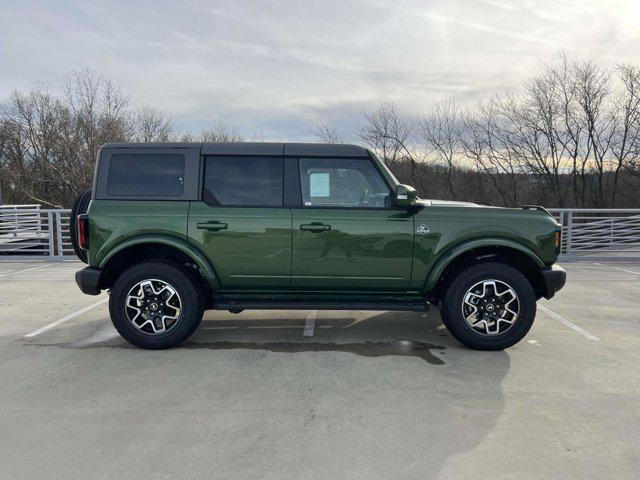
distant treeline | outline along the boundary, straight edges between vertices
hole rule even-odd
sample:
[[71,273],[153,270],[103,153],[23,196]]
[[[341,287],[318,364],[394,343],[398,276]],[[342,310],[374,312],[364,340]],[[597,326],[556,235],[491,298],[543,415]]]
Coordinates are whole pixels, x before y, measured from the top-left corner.
[[[418,117],[406,115],[391,101],[381,100],[375,110],[364,112],[362,127],[356,132],[341,132],[329,123],[318,124],[312,133],[317,141],[339,143],[353,140],[373,150],[389,165],[401,182],[416,186],[422,197],[463,200],[503,206],[534,204],[556,207],[640,208],[640,67],[624,63],[611,70],[590,61],[575,61],[561,55],[553,65],[541,64],[537,75],[526,81],[517,92],[506,92],[486,99],[471,108],[461,108],[451,99],[434,103],[425,115]],[[97,149],[103,143],[117,141],[233,141],[260,140],[222,122],[197,134],[181,133],[167,114],[153,107],[134,108],[126,95],[110,81],[85,71],[69,75],[63,83],[62,94],[55,95],[39,88],[27,93],[15,92],[0,107],[0,203],[37,203],[54,206],[69,206],[79,191],[91,183]]]

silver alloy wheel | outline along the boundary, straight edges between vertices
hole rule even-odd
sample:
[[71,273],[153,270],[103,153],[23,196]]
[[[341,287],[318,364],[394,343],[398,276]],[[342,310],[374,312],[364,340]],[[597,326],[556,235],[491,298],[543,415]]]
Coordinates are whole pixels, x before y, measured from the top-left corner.
[[181,298],[175,288],[164,280],[152,279],[145,279],[135,284],[128,292],[125,303],[125,311],[128,319],[135,328],[145,333],[154,335],[167,333],[179,322],[182,310]]
[[487,279],[475,284],[465,293],[462,304],[462,314],[468,325],[477,332],[484,335],[494,335],[503,334],[513,326],[519,317],[520,307],[519,299],[514,289],[504,282],[493,279]]

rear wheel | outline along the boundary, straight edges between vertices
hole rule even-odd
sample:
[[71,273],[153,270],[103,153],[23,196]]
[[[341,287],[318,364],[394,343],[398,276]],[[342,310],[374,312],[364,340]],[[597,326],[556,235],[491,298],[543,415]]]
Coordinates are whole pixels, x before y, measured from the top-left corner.
[[70,236],[73,248],[76,255],[83,263],[88,263],[86,251],[80,248],[79,244],[79,240],[77,220],[78,216],[87,212],[92,196],[92,192],[90,188],[80,193],[76,199],[72,208],[70,219]]
[[181,270],[170,264],[159,262],[144,262],[128,269],[118,277],[111,291],[109,306],[112,322],[123,338],[135,346],[146,349],[164,349],[179,345],[193,333],[201,321],[203,313],[202,299],[193,280]]
[[508,265],[499,263],[482,263],[470,267],[455,276],[444,294],[441,306],[441,313],[444,324],[455,338],[468,347],[480,350],[501,350],[512,346],[518,342],[527,334],[533,323],[536,311],[536,299],[534,291],[529,282],[520,271]]

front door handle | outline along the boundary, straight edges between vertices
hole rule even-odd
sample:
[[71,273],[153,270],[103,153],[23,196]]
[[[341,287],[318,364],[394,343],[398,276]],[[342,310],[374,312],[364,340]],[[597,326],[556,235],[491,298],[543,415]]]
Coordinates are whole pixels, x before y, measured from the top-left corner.
[[217,221],[211,221],[207,222],[203,222],[197,223],[197,228],[205,230],[214,231],[224,230],[228,228],[228,224]]
[[319,232],[330,231],[332,226],[320,223],[312,223],[310,224],[301,224],[300,226],[300,230],[309,231],[318,233]]

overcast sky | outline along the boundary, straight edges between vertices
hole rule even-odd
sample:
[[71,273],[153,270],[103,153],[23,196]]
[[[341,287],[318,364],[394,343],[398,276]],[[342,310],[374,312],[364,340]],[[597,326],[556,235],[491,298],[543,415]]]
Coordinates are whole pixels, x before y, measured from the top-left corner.
[[185,130],[197,130],[222,119],[249,133],[259,131],[268,139],[299,140],[312,138],[311,129],[322,120],[346,130],[358,128],[362,110],[373,108],[379,98],[392,99],[410,113],[424,112],[433,100],[454,95],[460,103],[473,102],[493,92],[515,87],[535,70],[538,60],[549,61],[561,48],[571,55],[591,57],[608,66],[623,61],[640,62],[640,0],[549,0],[347,1],[166,1],[55,1],[41,2],[0,0],[0,98],[5,98],[13,89],[27,90],[39,82],[53,89],[70,70],[88,68],[117,82],[136,104],[155,105],[167,111]]

